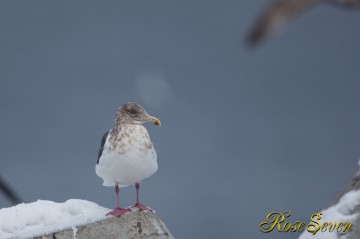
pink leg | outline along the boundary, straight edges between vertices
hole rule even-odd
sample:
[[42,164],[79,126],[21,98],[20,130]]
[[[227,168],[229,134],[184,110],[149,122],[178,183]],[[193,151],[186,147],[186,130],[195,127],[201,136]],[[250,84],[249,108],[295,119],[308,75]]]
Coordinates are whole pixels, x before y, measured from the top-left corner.
[[118,185],[115,186],[116,198],[116,208],[120,208],[119,196],[120,188],[119,189]]
[[116,197],[116,208],[112,211],[106,214],[106,216],[110,215],[115,216],[120,216],[125,213],[131,211],[128,209],[124,208],[120,208],[120,206],[119,195],[120,189],[117,184],[115,187]]
[[141,210],[150,211],[154,211],[154,210],[146,206],[141,204],[139,200],[139,195],[140,183],[135,183],[136,193],[136,203],[133,207],[132,205],[132,208],[137,208]]

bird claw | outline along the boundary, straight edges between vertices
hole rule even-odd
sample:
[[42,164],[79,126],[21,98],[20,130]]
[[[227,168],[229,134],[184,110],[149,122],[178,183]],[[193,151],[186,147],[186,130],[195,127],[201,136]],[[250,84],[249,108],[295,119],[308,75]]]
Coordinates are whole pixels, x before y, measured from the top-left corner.
[[125,208],[115,208],[114,210],[106,214],[106,216],[115,216],[119,217],[124,214],[131,211],[129,210],[131,209]]
[[140,210],[155,212],[152,208],[146,206],[139,203],[137,203],[131,207],[131,209],[135,209],[136,208]]

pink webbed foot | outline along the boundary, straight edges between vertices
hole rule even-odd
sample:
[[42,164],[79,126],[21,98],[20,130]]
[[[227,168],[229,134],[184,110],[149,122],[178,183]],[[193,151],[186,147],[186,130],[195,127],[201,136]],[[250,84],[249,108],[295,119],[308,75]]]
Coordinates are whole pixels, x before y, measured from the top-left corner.
[[123,208],[115,208],[114,210],[106,214],[106,216],[117,216],[119,217],[124,214],[131,211],[129,210],[131,209]]
[[155,212],[152,208],[146,206],[139,203],[136,203],[135,205],[131,207],[132,209],[136,208],[140,210]]
[[136,201],[135,205],[130,208],[132,209],[136,209],[136,208],[140,210],[155,212],[154,210],[144,205],[140,204],[139,199],[139,194],[140,184],[138,181],[136,184],[135,182],[136,194]]

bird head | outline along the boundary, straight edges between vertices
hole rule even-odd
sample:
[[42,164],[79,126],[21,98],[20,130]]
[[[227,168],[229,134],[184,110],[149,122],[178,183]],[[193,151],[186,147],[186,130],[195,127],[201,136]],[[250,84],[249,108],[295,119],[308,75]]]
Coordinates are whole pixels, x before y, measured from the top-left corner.
[[158,118],[151,116],[147,113],[143,107],[136,103],[130,102],[122,105],[118,110],[116,114],[116,120],[122,119],[121,120],[121,121],[125,121],[126,123],[135,124],[143,124],[146,122],[150,122],[156,125],[160,126],[161,124],[160,120]]

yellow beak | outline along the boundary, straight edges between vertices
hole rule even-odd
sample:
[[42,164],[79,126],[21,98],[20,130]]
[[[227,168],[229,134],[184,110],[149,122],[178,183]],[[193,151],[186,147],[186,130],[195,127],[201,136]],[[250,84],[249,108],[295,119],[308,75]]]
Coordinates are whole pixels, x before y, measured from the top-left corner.
[[159,119],[155,117],[149,116],[149,122],[152,122],[154,125],[161,126],[161,123]]

